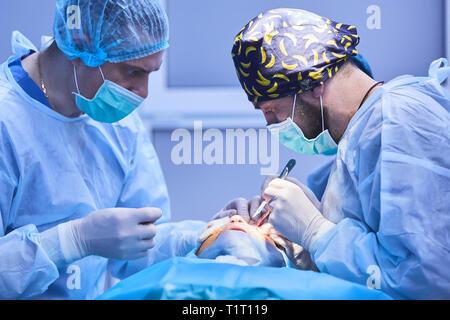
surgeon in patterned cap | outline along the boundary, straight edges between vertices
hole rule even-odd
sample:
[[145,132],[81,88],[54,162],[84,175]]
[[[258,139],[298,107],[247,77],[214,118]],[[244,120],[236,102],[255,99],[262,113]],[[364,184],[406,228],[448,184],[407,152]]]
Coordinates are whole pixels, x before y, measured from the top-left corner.
[[[232,51],[232,55],[239,80],[249,99],[257,109],[263,110],[269,125],[268,129],[287,147],[304,154],[335,154],[337,149],[336,141],[325,127],[326,121],[324,115],[327,111],[323,103],[324,85],[327,80],[332,79],[350,58],[359,55],[355,47],[359,42],[359,37],[355,26],[338,23],[304,10],[282,8],[269,11],[254,18],[245,26],[235,38]],[[273,106],[288,99],[295,100],[291,112],[279,108],[278,112],[273,112]],[[319,108],[305,108],[310,104],[315,102],[311,100],[311,92]],[[297,97],[304,108],[296,113]],[[302,127],[298,123],[310,118],[309,125]],[[297,118],[302,114],[302,119]]]
[[[279,139],[282,144],[297,152],[310,155],[319,154],[331,155],[337,152],[339,140],[343,133],[345,121],[349,121],[354,110],[347,110],[349,106],[353,107],[363,99],[378,85],[369,75],[371,70],[358,69],[357,65],[365,62],[358,53],[356,47],[360,40],[355,26],[336,22],[304,10],[279,8],[260,14],[249,22],[236,36],[233,44],[232,55],[237,74],[242,87],[255,108],[263,111],[271,134]],[[267,178],[263,185],[263,197],[271,203],[272,213],[269,221],[275,224],[288,239],[301,245],[309,251],[313,248],[317,239],[334,226],[332,222],[322,216],[317,207],[307,196],[307,188],[296,181]],[[347,76],[356,72],[356,85],[349,95],[342,95],[349,83]],[[256,221],[259,217],[254,217],[250,214],[251,219]],[[356,100],[352,99],[353,93]]]
[[[308,188],[295,181],[276,179],[264,184],[261,198],[268,202],[266,208],[271,210],[268,222],[287,239],[300,245],[310,253],[312,260],[320,271],[374,288],[380,289],[397,299],[444,299],[450,296],[448,241],[450,222],[448,218],[449,202],[443,201],[442,192],[449,190],[450,177],[444,168],[450,168],[449,147],[450,99],[442,84],[450,75],[450,67],[444,58],[431,62],[428,77],[400,76],[386,83],[375,81],[370,75],[370,70],[364,70],[365,62],[357,58],[356,46],[360,40],[355,26],[335,22],[307,11],[296,9],[275,9],[255,17],[236,36],[232,52],[233,59],[240,82],[253,106],[264,113],[270,131],[287,147],[304,154],[335,154],[324,192],[318,205],[307,197]],[[249,208],[251,221],[257,221],[259,217]]]

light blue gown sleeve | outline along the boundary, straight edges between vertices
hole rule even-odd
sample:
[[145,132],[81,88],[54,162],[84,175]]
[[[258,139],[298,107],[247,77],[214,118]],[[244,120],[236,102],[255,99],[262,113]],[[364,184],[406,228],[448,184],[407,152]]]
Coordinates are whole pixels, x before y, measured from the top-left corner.
[[448,154],[450,143],[450,104],[448,98],[444,98],[435,82],[429,81],[416,85],[414,89],[406,87],[384,95],[382,99],[382,123],[364,120],[359,124],[366,134],[359,137],[360,144],[348,148],[347,153],[355,155],[359,176],[354,183],[359,196],[363,217],[357,216],[358,209],[355,205],[337,225],[318,241],[314,260],[320,270],[343,279],[364,284],[376,284],[378,274],[380,288],[395,298],[428,299],[450,298],[450,211],[450,158]]
[[48,286],[58,279],[59,273],[57,268],[40,244],[39,239],[39,233],[34,225],[26,225],[0,237],[0,299],[26,299],[41,294],[47,290]]
[[[57,280],[59,273],[57,267],[48,255],[41,245],[38,231],[35,225],[26,225],[11,231],[7,233],[7,226],[9,218],[9,214],[16,184],[10,176],[6,158],[7,153],[0,150],[2,156],[0,160],[0,299],[25,299],[45,292],[50,284]],[[6,148],[7,144],[4,140],[1,148]]]

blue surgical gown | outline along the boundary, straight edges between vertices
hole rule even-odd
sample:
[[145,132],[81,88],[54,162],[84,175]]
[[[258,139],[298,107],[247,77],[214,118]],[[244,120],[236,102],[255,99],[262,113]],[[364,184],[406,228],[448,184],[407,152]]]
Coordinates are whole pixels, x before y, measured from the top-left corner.
[[450,298],[450,112],[450,95],[440,83],[450,74],[450,68],[438,68],[441,60],[431,63],[429,77],[419,77],[405,76],[394,79],[375,91],[351,120],[341,140],[322,201],[323,215],[337,225],[318,241],[313,257],[320,271],[345,279],[363,284],[376,283],[375,276],[379,279],[379,288],[397,299],[423,299]]
[[[160,207],[164,215],[158,222],[168,221],[170,217],[169,197],[158,157],[139,116],[136,112],[121,121],[111,124],[96,122],[85,115],[75,118],[64,117],[30,96],[15,80],[8,66],[12,57],[1,66],[0,75],[0,277],[0,298],[7,299],[27,298],[46,299],[89,299],[94,298],[108,288],[108,279],[125,277],[154,261],[170,253],[151,251],[153,255],[150,260],[141,259],[130,261],[111,260],[96,256],[88,256],[69,265],[57,267],[40,244],[39,233],[66,221],[82,217],[96,210],[111,207]],[[161,243],[171,233],[163,233],[157,236]],[[21,52],[36,49],[31,47]]]
[[306,185],[314,194],[319,201],[321,201],[323,194],[325,190],[331,170],[335,160],[335,156],[331,156],[326,162],[310,173],[307,177],[307,181]]

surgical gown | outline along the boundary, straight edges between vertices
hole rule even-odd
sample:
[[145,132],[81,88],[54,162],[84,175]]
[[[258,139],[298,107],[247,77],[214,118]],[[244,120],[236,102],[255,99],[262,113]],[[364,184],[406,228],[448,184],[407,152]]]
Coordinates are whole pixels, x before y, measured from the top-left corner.
[[[97,256],[88,256],[69,265],[57,267],[40,244],[39,233],[66,221],[79,218],[99,209],[114,207],[160,207],[164,215],[158,223],[170,220],[170,209],[168,193],[158,158],[140,118],[136,112],[119,122],[111,124],[97,122],[84,115],[77,118],[64,117],[28,95],[16,82],[5,61],[0,70],[0,273],[0,298],[7,299],[29,298],[44,299],[89,299],[94,298],[108,288],[108,279],[125,277],[154,261],[159,261],[158,255],[169,253],[152,251],[152,257],[130,261],[111,260]],[[158,235],[161,243],[171,233],[162,233]]]
[[306,185],[314,194],[320,202],[322,198],[327,185],[328,179],[335,160],[335,156],[329,156],[331,160],[329,159],[323,164],[319,167],[310,173],[307,177]]
[[375,286],[397,299],[450,299],[450,112],[450,94],[439,84],[450,74],[450,67],[438,67],[447,61],[442,59],[431,63],[429,77],[419,77],[405,76],[394,79],[375,91],[351,120],[340,142],[336,159],[333,165],[322,202],[323,215],[337,225],[318,241],[316,250],[313,254],[314,260],[321,271],[351,281]]

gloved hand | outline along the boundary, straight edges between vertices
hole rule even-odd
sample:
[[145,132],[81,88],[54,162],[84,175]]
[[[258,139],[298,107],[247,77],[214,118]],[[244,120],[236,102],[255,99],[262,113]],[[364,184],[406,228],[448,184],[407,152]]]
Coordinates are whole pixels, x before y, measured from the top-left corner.
[[272,201],[270,205],[272,212],[269,217],[269,221],[274,227],[278,231],[289,240],[299,244],[308,251],[314,253],[316,249],[315,245],[318,239],[319,239],[334,226],[334,223],[324,218],[319,210],[310,200],[299,186],[289,181],[276,178],[271,181],[263,194],[263,198],[268,201]]
[[155,246],[154,238],[156,234],[156,228],[153,223],[161,217],[162,213],[159,208],[141,208],[137,209],[129,208],[111,208],[102,210],[96,211],[83,218],[66,222],[58,225],[58,235],[62,252],[67,263],[69,263],[89,255],[94,255],[123,260],[135,259],[146,256],[147,250]]
[[253,214],[257,209],[261,202],[262,201],[260,196],[255,196],[250,200],[241,197],[233,200],[226,204],[224,208],[214,215],[212,219],[213,220],[219,219],[225,217],[230,217],[237,214],[241,216],[248,222],[250,221],[250,215],[248,214]]
[[[305,185],[300,182],[296,179],[292,177],[289,176],[284,179],[295,184],[300,187],[308,198],[314,205],[320,212],[321,210],[321,204],[320,202],[312,191]],[[275,175],[269,175],[265,180],[262,185],[261,189],[261,193],[264,193],[264,191],[268,186],[270,182],[279,177]]]

